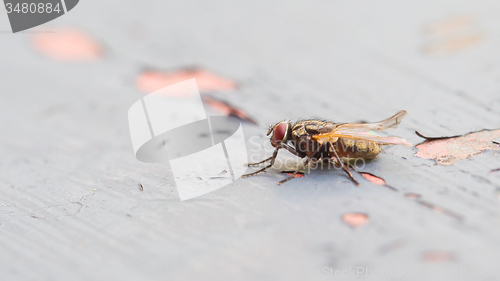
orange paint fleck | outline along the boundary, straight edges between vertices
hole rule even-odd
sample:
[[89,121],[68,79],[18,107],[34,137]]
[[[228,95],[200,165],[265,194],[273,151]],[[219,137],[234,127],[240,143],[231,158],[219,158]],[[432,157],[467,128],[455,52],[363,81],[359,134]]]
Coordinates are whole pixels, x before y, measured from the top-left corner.
[[386,185],[386,181],[383,179],[379,177],[369,173],[365,172],[361,172],[362,176],[367,180],[374,184],[379,185]]
[[422,254],[422,260],[423,262],[432,263],[445,263],[450,262],[454,260],[454,256],[452,253],[445,251],[427,251]]
[[245,121],[249,122],[253,124],[257,124],[257,122],[244,111],[235,107],[228,103],[224,101],[216,99],[212,97],[207,96],[203,96],[202,98],[203,102],[209,106],[213,109],[218,111],[223,114],[230,116],[233,116]]
[[367,214],[359,213],[347,213],[342,215],[342,220],[348,225],[354,228],[360,227],[361,226],[367,223],[369,218]]
[[438,43],[425,46],[423,50],[424,53],[452,53],[480,43],[483,39],[483,34],[471,34],[467,35],[459,36],[444,40]]
[[434,160],[439,164],[447,166],[452,165],[460,160],[467,159],[484,151],[491,150],[500,150],[500,146],[493,143],[493,140],[500,137],[500,130],[486,130],[469,134],[462,136],[445,139],[435,140],[428,140],[416,146],[419,151],[414,155],[424,159],[430,159]]
[[[300,178],[304,177],[304,173],[300,172],[299,172],[293,176],[295,177],[293,178]],[[295,172],[293,171],[284,171],[280,172],[283,173],[289,176],[293,174]]]
[[145,93],[150,93],[170,85],[190,79],[195,78],[198,88],[200,92],[223,91],[230,91],[236,89],[236,83],[228,79],[223,78],[208,71],[200,69],[185,69],[181,70],[168,72],[152,70],[147,70],[140,73],[136,79],[136,87],[141,91]]
[[98,43],[92,38],[81,30],[70,28],[60,28],[62,29],[57,29],[52,33],[34,33],[32,36],[32,42],[35,49],[41,53],[56,60],[69,61],[89,61],[98,59],[103,53],[103,49],[99,43]]
[[436,35],[440,35],[442,34],[455,32],[470,27],[474,22],[473,17],[466,15],[461,15],[434,23],[425,27],[424,26],[424,31],[431,34]]
[[474,16],[462,15],[437,22],[424,27],[425,41],[422,48],[422,52],[425,54],[448,54],[456,52],[478,44],[484,40],[484,36],[475,19]]

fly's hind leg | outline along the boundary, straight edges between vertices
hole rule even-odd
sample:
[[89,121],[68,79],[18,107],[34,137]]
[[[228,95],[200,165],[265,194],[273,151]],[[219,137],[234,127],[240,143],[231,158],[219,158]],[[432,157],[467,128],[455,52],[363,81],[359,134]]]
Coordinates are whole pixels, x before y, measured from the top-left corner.
[[349,163],[343,163],[345,164],[347,169],[349,170],[356,171],[355,167],[351,164]]
[[347,163],[348,164],[344,164],[342,160],[340,158],[334,148],[330,150],[333,151],[334,155],[332,160],[335,160],[334,164],[337,165],[342,168],[342,169],[348,176],[355,185],[359,186],[359,184],[354,178],[350,172],[348,168],[349,168],[355,171],[353,166]]
[[[341,167],[338,163],[337,165],[337,161],[334,156],[333,158],[329,158],[323,159],[322,160],[323,165],[332,164],[336,165],[335,166],[340,168]],[[347,162],[343,162],[346,167],[347,170],[352,171],[356,171],[355,167],[351,164]]]

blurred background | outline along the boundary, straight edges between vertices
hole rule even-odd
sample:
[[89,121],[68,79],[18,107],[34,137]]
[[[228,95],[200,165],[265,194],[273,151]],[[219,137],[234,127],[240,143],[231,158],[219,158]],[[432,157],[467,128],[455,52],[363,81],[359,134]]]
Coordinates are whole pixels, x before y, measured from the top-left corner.
[[[393,146],[363,168],[378,178],[360,177],[361,187],[356,187],[338,171],[315,171],[279,187],[276,182],[284,178],[278,168],[256,177],[239,180],[226,187],[196,199],[180,202],[168,164],[144,164],[135,159],[128,130],[127,111],[131,105],[149,92],[195,77],[208,112],[234,115],[243,120],[245,135],[269,147],[265,136],[268,126],[280,120],[316,117],[342,122],[380,121],[405,108],[409,113],[394,134],[406,138],[415,145],[424,141],[414,133],[415,129],[428,136],[456,136],[487,129],[493,130],[487,144],[499,139],[500,118],[500,3],[493,1],[271,1],[82,1],[68,13],[36,28],[12,34],[5,7],[0,6],[0,250],[0,275],[3,280],[333,280],[354,279],[407,280],[467,280],[473,277],[497,281],[500,244],[500,168],[498,148],[477,149],[447,166],[415,156],[419,149]],[[270,154],[249,149],[249,153],[263,159]],[[451,147],[438,148],[450,154]]]

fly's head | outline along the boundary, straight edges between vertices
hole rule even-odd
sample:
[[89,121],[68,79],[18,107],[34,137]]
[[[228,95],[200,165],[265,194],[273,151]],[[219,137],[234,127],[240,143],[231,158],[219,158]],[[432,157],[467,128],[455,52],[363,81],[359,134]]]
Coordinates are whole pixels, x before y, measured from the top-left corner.
[[267,133],[268,137],[272,132],[271,138],[270,136],[270,141],[273,147],[278,147],[281,143],[285,143],[291,140],[292,126],[291,122],[285,120],[277,123],[270,127]]

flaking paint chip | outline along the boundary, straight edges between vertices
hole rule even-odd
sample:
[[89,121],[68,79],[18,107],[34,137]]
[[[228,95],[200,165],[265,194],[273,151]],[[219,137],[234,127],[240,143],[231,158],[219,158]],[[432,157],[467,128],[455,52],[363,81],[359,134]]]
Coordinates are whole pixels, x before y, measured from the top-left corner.
[[361,175],[367,180],[374,184],[379,185],[386,185],[386,181],[383,179],[370,173],[365,172],[361,172]]
[[295,174],[294,174],[295,172],[293,171],[282,171],[281,173],[285,174],[289,176],[293,175],[295,179],[296,178],[300,178],[304,177],[304,173],[302,172],[298,172]]
[[445,251],[427,251],[422,254],[422,261],[428,263],[446,263],[450,262],[454,260],[454,256],[452,253]]
[[425,159],[435,160],[439,164],[446,166],[452,165],[460,160],[467,159],[479,154],[484,151],[491,150],[500,150],[500,146],[492,141],[500,137],[500,129],[498,130],[485,130],[455,137],[434,139],[430,138],[424,142],[415,147],[419,150],[415,155],[415,156]]
[[180,82],[194,78],[196,79],[197,86],[200,92],[226,91],[230,91],[237,88],[237,84],[232,80],[225,78],[203,69],[182,69],[171,71],[165,71],[149,69],[141,72],[136,79],[136,87],[141,91],[145,93],[151,93],[160,89],[174,84]]
[[100,58],[103,53],[103,47],[93,38],[81,30],[73,28],[60,28],[58,29],[54,29],[53,32],[45,33],[34,33],[32,36],[32,42],[34,49],[35,49],[44,55],[51,58],[62,61],[92,61]]
[[342,219],[344,222],[345,223],[351,227],[356,228],[361,226],[367,223],[369,219],[369,217],[367,214],[361,213],[347,213],[342,215]]

